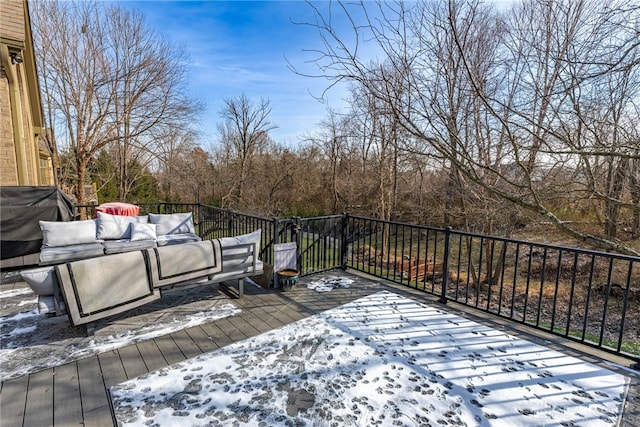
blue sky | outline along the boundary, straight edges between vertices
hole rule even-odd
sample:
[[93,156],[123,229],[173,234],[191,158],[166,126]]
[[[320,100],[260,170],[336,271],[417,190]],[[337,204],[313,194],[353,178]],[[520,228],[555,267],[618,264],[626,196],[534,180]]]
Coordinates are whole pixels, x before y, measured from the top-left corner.
[[295,25],[291,22],[311,22],[313,18],[312,8],[303,1],[147,1],[122,1],[121,6],[137,9],[145,15],[148,25],[188,51],[191,61],[188,67],[191,76],[190,87],[192,95],[204,101],[207,109],[201,116],[203,137],[199,144],[205,146],[217,142],[216,125],[220,120],[219,112],[223,107],[223,100],[245,94],[252,99],[258,100],[262,97],[269,99],[272,111],[270,119],[278,128],[270,133],[276,142],[291,146],[296,146],[305,132],[311,132],[326,115],[327,106],[340,110],[345,106],[344,99],[346,92],[344,86],[328,91],[326,104],[319,103],[312,95],[319,96],[330,83],[326,80],[298,76],[287,67],[287,58],[294,66],[317,72],[314,68],[304,62],[312,57],[305,49],[320,48],[320,41],[317,31],[306,26]]

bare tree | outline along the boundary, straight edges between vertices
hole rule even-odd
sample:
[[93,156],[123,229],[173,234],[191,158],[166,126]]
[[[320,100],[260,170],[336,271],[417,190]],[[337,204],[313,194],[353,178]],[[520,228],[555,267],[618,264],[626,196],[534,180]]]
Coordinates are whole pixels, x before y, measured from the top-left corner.
[[186,201],[193,202],[197,199],[191,198],[193,187],[193,180],[198,178],[192,176],[192,159],[189,157],[196,151],[197,145],[195,141],[195,134],[192,132],[174,132],[167,129],[165,134],[159,134],[158,138],[165,142],[162,145],[158,146],[154,153],[154,160],[150,167],[156,171],[161,188],[166,200],[173,201]]
[[269,142],[268,132],[276,128],[269,119],[271,108],[267,99],[262,99],[256,104],[243,94],[237,97],[225,100],[225,106],[220,112],[220,116],[223,120],[218,126],[221,142],[229,156],[229,160],[234,163],[236,184],[232,196],[234,200],[229,200],[232,205],[243,203],[243,199],[247,177],[247,173],[253,159]]
[[[479,1],[452,0],[408,5],[404,3],[339,3],[325,16],[311,4],[317,18],[307,25],[317,29],[323,44],[315,59],[319,72],[314,76],[362,84],[381,107],[394,113],[401,128],[411,136],[402,148],[417,155],[438,158],[449,171],[451,192],[476,194],[477,201],[506,202],[549,221],[565,234],[602,248],[637,254],[631,247],[598,236],[565,219],[567,203],[558,203],[566,194],[567,188],[574,189],[585,183],[585,175],[601,170],[610,172],[591,181],[604,183],[603,191],[592,193],[610,205],[605,216],[618,223],[616,209],[638,210],[630,199],[630,190],[620,185],[630,182],[622,172],[625,168],[624,158],[635,159],[638,151],[629,150],[634,140],[614,136],[633,134],[626,119],[636,103],[639,61],[637,29],[640,9],[634,2],[562,1],[553,2],[533,0],[516,4],[504,15]],[[389,72],[379,73],[381,61],[372,61],[360,56],[365,40],[375,43]],[[602,115],[587,114],[585,94],[598,92]],[[343,34],[333,25],[335,13],[340,13],[352,22],[351,34]],[[596,129],[605,130],[607,146],[594,145]],[[593,168],[593,160],[614,159],[609,168]],[[450,200],[446,209],[450,214],[457,202],[465,213],[464,199]],[[621,76],[632,81],[621,89]],[[587,124],[591,135],[585,139]]]
[[328,170],[327,175],[329,180],[328,185],[330,192],[331,205],[330,210],[333,213],[338,212],[343,191],[340,176],[340,166],[344,159],[344,152],[347,137],[346,118],[341,116],[336,112],[332,110],[328,110],[326,118],[320,122],[320,130],[314,135],[309,135],[305,137],[305,141],[319,148],[324,157],[327,161]]
[[75,164],[74,196],[79,204],[84,202],[84,185],[89,181],[86,175],[88,162],[98,151],[111,144],[119,144],[119,197],[125,200],[130,184],[126,183],[136,178],[129,175],[127,166],[130,162],[131,147],[136,147],[137,153],[154,151],[148,148],[162,128],[184,129],[191,122],[198,108],[198,103],[184,95],[185,67],[183,51],[176,48],[146,26],[144,19],[139,13],[127,11],[116,5],[108,5],[95,1],[62,2],[54,1],[43,1],[33,3],[36,51],[46,92],[45,107],[52,122],[47,125],[55,130],[58,144],[68,150]]
[[[599,236],[563,219],[567,203],[555,204],[552,200],[578,187],[597,170],[591,166],[603,154],[607,164],[605,216],[605,237],[616,237],[610,221],[616,221],[618,207],[634,208],[623,198],[622,185],[626,157],[633,156],[617,135],[624,132],[622,113],[638,94],[637,90],[631,91],[609,82],[632,79],[638,84],[639,42],[632,25],[640,18],[640,9],[628,2],[605,3],[594,1],[532,1],[519,4],[510,11],[501,50],[504,54],[503,73],[512,76],[517,91],[507,96],[498,92],[494,95],[484,92],[474,66],[460,41],[460,27],[452,24],[449,28],[456,38],[456,42],[474,91],[489,113],[505,130],[511,145],[511,156],[515,167],[512,177],[488,169],[489,175],[497,178],[495,185],[482,179],[478,182],[490,191],[542,216],[566,234],[602,248],[637,254],[633,249]],[[597,139],[608,141],[605,148],[592,145],[598,128],[605,136]],[[593,114],[594,99],[601,110],[611,112],[603,115]],[[503,119],[504,110],[509,110],[510,120]],[[591,198],[598,193],[590,192],[587,197]],[[467,168],[468,176],[476,173]],[[516,69],[510,64],[523,64]]]

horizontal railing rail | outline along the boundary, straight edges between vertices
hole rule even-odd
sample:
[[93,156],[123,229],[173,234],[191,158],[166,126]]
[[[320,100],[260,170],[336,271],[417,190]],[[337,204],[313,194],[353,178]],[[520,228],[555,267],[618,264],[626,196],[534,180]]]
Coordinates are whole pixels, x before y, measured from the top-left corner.
[[[162,213],[193,212],[198,235],[207,239],[239,235],[262,229],[260,258],[266,263],[273,265],[275,244],[297,242],[297,267],[303,276],[337,268],[349,268],[438,296],[442,303],[452,301],[518,323],[542,330],[610,352],[630,357],[640,364],[640,258],[596,251],[484,235],[443,228],[415,225],[346,214],[312,218],[267,218],[201,204],[178,204],[160,202],[140,205],[142,213]],[[89,218],[94,216],[90,206],[79,206]]]

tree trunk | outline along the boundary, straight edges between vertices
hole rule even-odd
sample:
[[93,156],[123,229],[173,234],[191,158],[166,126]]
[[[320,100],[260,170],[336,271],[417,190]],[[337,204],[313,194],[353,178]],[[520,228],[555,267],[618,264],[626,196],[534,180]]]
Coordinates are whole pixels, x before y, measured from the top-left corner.
[[630,179],[630,191],[633,207],[631,236],[634,240],[640,237],[640,181],[638,178],[640,174],[640,160],[636,159],[631,160],[629,177]]
[[625,179],[628,162],[626,159],[620,159],[615,167],[612,165],[609,170],[608,183],[608,197],[605,202],[606,206],[605,211],[605,234],[608,239],[615,239],[617,234],[617,225],[620,207],[617,201],[620,199]]

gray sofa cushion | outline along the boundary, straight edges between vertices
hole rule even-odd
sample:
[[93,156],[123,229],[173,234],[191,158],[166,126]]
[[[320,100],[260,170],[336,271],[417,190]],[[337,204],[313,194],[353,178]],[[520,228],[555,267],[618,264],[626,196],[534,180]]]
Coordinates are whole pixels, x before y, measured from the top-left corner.
[[81,221],[70,221],[66,222],[48,221],[38,221],[43,235],[43,247],[57,247],[74,245],[89,244],[99,242],[96,237],[97,229],[97,220],[83,220]]
[[110,240],[103,242],[104,250],[105,254],[111,254],[120,253],[139,250],[147,249],[156,247],[156,243],[155,240],[144,240],[132,241],[128,239],[123,239],[121,240]]
[[260,249],[261,229],[258,229],[250,233],[237,236],[219,238],[220,243],[222,248],[226,248],[238,245],[244,245],[242,244],[252,243],[256,244],[258,250]]
[[262,235],[262,230],[259,229],[251,233],[230,237],[223,237],[219,239],[222,250],[222,257],[227,262],[233,260],[237,263],[253,262],[253,250],[260,251],[260,239]]
[[20,272],[23,279],[30,287],[36,295],[53,295],[57,284],[56,274],[54,267],[50,266],[51,267],[44,267],[32,269]]
[[193,233],[185,233],[181,234],[177,234],[157,235],[156,241],[158,246],[164,246],[180,244],[192,242],[197,242],[202,240],[200,237]]
[[97,239],[112,240],[129,239],[131,236],[131,232],[130,225],[133,223],[141,223],[143,224],[148,222],[148,218],[146,215],[142,216],[133,216],[113,215],[106,213],[98,212],[97,233]]
[[165,214],[149,214],[149,222],[156,224],[156,232],[157,236],[174,234],[195,233],[192,212],[187,213]]
[[41,250],[40,257],[40,265],[53,264],[90,257],[94,257],[104,255],[104,248],[102,243],[97,242],[94,243],[74,245],[55,247],[46,247]]

